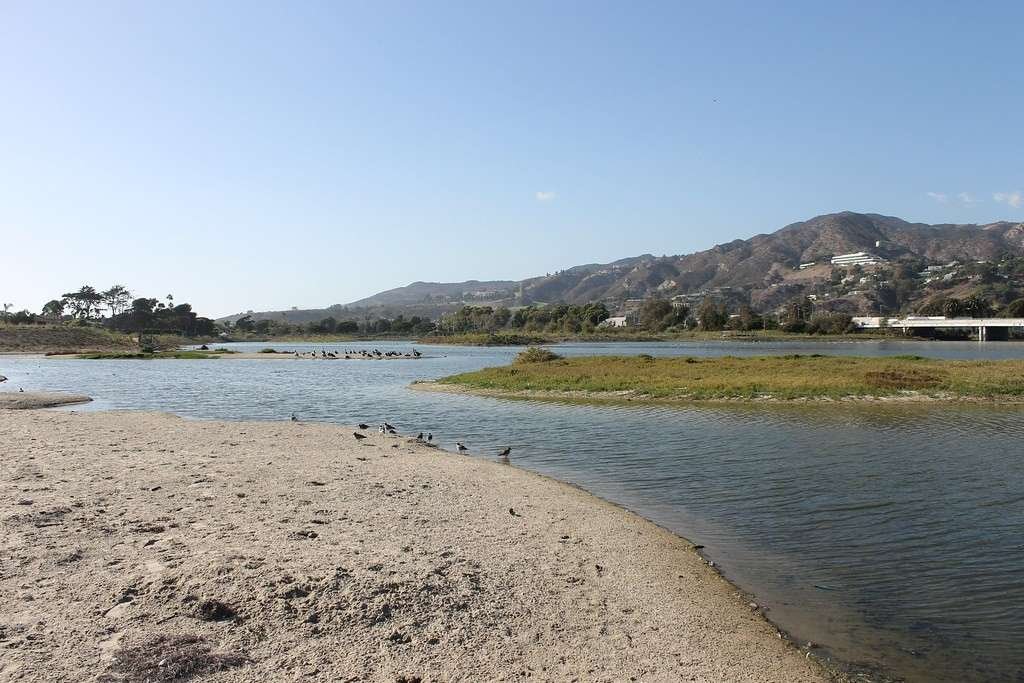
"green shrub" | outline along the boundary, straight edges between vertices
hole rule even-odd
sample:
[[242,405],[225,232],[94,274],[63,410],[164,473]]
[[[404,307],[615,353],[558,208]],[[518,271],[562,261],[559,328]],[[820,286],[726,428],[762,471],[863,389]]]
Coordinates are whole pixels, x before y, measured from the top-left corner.
[[559,355],[547,349],[540,347],[530,347],[517,355],[515,363],[539,363],[552,361],[562,358]]

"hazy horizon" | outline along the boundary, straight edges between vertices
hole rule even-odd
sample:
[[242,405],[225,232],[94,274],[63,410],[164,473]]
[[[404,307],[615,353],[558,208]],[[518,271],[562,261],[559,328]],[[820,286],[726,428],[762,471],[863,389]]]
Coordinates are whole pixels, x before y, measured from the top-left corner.
[[938,11],[925,3],[763,7],[654,3],[638,8],[608,3],[422,4],[195,4],[8,4],[0,27],[0,83],[6,96],[0,122],[0,240],[3,256],[0,301],[36,311],[48,300],[87,283],[102,288],[121,282],[138,295],[173,295],[211,318],[243,311],[328,307],[416,281],[517,280],[582,264],[634,256],[688,253],[842,209],[929,223],[983,223],[1024,220],[1024,171],[1019,164],[1019,113],[1024,105],[1016,35],[1024,7],[1014,3]]

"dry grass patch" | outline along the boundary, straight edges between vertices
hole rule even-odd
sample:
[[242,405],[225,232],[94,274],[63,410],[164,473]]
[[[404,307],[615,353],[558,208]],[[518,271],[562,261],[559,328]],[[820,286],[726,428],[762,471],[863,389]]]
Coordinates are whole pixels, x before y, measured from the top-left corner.
[[117,654],[105,680],[110,682],[121,681],[128,683],[156,683],[170,681],[183,681],[195,677],[240,666],[249,661],[243,655],[214,651],[208,640],[196,635],[170,635],[162,634],[151,637],[132,646],[121,649]]

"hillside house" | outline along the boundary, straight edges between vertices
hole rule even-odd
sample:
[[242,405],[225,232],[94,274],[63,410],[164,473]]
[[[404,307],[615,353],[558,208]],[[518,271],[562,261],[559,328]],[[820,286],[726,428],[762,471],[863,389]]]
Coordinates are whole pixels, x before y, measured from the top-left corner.
[[857,265],[872,265],[884,263],[884,259],[876,255],[865,252],[855,252],[834,256],[831,260],[831,264],[835,266],[845,267]]

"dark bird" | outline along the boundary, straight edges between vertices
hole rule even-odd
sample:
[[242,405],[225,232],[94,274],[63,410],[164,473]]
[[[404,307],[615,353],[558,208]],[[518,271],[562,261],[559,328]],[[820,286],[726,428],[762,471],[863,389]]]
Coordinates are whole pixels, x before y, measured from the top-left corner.
[[291,421],[296,422],[294,421],[298,421],[298,419],[295,413],[293,412],[291,415]]
[[385,428],[388,430],[395,430],[395,427],[389,423],[385,422],[386,423],[383,423]]
[[456,442],[457,449],[459,452],[463,452],[468,450],[468,448],[464,446],[461,442]]
[[369,425],[367,424],[361,423],[357,425],[360,430],[365,430],[369,428]]
[[423,440],[424,435],[421,431],[417,436],[416,439],[419,440]]
[[510,447],[507,447],[497,455],[500,457],[507,457],[510,455],[511,449]]
[[427,436],[427,440],[428,442],[432,441],[433,437],[432,433],[428,433]]
[[0,383],[6,382],[7,381],[7,377],[0,375]]
[[366,435],[361,434],[357,432],[353,432],[353,436],[354,436],[356,440],[362,440],[367,438]]
[[515,517],[521,516],[512,508],[510,506],[509,510],[509,514]]

